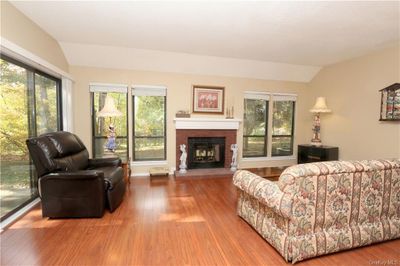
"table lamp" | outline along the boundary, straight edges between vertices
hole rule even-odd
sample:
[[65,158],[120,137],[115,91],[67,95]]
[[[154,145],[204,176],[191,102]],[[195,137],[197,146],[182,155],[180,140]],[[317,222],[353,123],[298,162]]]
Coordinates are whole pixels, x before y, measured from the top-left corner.
[[322,144],[320,136],[320,114],[323,113],[328,113],[332,111],[327,107],[325,97],[317,97],[316,102],[314,106],[310,111],[310,112],[315,113],[314,119],[313,130],[313,137],[311,141],[311,145],[319,146],[323,145]]
[[104,106],[97,114],[98,117],[110,117],[108,129],[109,132],[107,136],[108,141],[107,142],[105,146],[109,151],[114,152],[115,152],[117,146],[116,141],[116,135],[115,128],[111,121],[112,117],[117,117],[122,116],[122,114],[115,106],[114,100],[111,96],[107,95],[105,100],[105,104]]

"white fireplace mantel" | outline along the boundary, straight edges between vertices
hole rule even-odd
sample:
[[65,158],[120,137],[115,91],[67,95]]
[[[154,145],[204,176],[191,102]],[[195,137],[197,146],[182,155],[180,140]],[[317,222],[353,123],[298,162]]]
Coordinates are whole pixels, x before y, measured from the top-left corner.
[[213,118],[174,118],[176,130],[177,129],[206,129],[210,130],[214,129],[219,130],[223,129],[228,130],[237,130],[239,129],[239,125],[242,120],[240,119],[235,119]]

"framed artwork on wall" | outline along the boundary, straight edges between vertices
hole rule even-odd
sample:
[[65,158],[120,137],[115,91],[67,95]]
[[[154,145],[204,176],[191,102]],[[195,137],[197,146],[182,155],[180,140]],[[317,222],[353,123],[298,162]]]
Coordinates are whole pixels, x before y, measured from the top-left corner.
[[400,83],[395,83],[391,85],[381,90],[380,89],[381,95],[381,100],[380,121],[400,121]]
[[220,114],[224,114],[224,87],[210,86],[197,85],[193,85],[193,113],[197,113]]

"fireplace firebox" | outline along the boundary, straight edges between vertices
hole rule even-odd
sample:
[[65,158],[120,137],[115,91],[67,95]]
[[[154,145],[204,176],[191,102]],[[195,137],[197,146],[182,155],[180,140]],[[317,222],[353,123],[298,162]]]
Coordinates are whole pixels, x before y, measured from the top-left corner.
[[225,137],[188,137],[188,169],[209,168],[223,168],[225,160]]

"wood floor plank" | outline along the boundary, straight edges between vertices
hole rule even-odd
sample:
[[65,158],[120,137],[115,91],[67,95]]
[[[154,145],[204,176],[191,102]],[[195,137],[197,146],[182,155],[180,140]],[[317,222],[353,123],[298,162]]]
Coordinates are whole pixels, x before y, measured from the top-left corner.
[[[106,212],[102,219],[65,219],[53,220],[41,217],[40,207],[35,208],[3,232],[0,237],[1,257],[1,265],[290,265],[244,221],[236,215],[237,193],[232,183],[231,177],[221,178],[198,178],[175,180],[171,178],[132,178],[130,186],[120,207],[112,214]],[[354,265],[387,264],[393,261],[400,265],[400,240],[396,240],[316,258],[299,263],[299,265]]]

